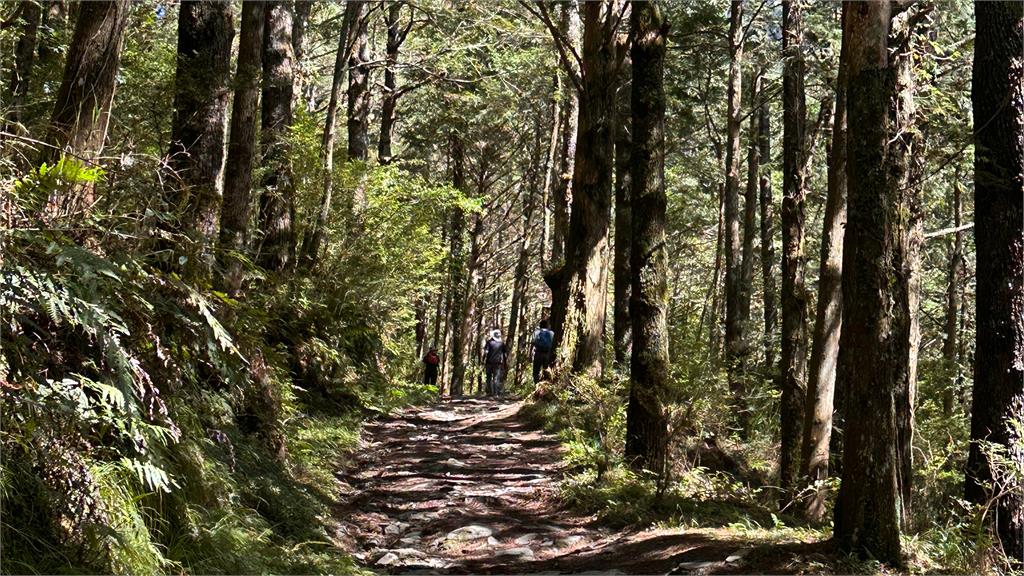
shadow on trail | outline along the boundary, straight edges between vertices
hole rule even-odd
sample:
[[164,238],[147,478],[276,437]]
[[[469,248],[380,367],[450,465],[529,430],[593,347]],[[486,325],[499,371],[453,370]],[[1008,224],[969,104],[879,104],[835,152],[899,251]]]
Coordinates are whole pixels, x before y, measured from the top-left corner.
[[[338,474],[348,493],[337,514],[344,519],[340,538],[363,566],[382,573],[534,573],[538,572],[671,573],[748,572],[759,570],[744,564],[752,543],[677,530],[616,530],[564,507],[558,497],[558,484],[564,473],[560,443],[556,438],[531,426],[519,415],[520,401],[465,399],[407,410],[393,417],[367,424],[363,449],[349,469]],[[760,568],[775,572],[788,572],[782,555],[780,562]]]

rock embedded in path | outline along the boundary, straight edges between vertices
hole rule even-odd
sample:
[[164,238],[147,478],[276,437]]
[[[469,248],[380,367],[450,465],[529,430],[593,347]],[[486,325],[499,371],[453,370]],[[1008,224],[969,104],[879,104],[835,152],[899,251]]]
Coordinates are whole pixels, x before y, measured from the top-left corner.
[[485,526],[477,525],[468,525],[452,531],[448,533],[445,539],[451,541],[463,541],[476,540],[490,537],[493,533],[492,529]]
[[526,559],[534,559],[534,552],[528,547],[516,547],[497,551],[496,556],[500,557],[509,556]]
[[528,533],[520,536],[514,540],[515,545],[523,546],[527,545],[539,539],[540,535],[537,533]]
[[557,543],[560,548],[565,548],[570,547],[580,542],[584,539],[583,536],[577,535],[568,535],[557,539]]

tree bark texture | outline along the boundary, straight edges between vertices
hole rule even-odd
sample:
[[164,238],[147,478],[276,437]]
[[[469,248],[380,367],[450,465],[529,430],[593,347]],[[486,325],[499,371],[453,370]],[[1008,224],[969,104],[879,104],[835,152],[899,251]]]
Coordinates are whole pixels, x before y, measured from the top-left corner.
[[347,109],[348,147],[348,160],[367,161],[369,148],[368,127],[370,96],[369,88],[370,66],[368,24],[369,3],[362,0],[353,0],[346,4],[346,16],[349,20],[350,51],[348,64],[349,74]]
[[[578,137],[580,92],[572,80],[564,95],[561,146],[559,162],[560,172],[555,188],[553,215],[552,255],[551,259],[553,267],[559,267],[564,263],[566,242],[569,227],[570,211],[573,195],[573,181]],[[581,25],[578,4],[571,0],[562,5],[561,32],[575,51],[579,52],[581,41]],[[565,75],[578,77],[581,71],[574,69],[564,71]],[[560,324],[555,330],[556,334],[561,331]]]
[[216,234],[222,190],[221,174],[223,164],[229,89],[231,49],[234,33],[231,3],[226,0],[183,1],[179,9],[174,105],[171,141],[167,164],[172,173],[167,201],[176,221],[176,230],[188,235],[194,247],[187,250],[190,270],[208,270],[210,266],[208,249]]
[[242,282],[242,264],[239,256],[248,247],[253,168],[255,163],[257,132],[257,117],[259,106],[265,4],[258,0],[248,0],[242,3],[238,60],[225,171],[223,197],[220,216],[219,256],[224,272],[224,286],[229,294],[237,295]]
[[645,217],[634,219],[632,229],[631,267],[632,279],[631,304],[632,336],[630,395],[627,416],[625,456],[635,467],[652,471],[663,481],[667,470],[667,416],[664,408],[669,384],[669,337],[667,325],[668,295],[668,266],[666,250],[666,198],[664,182],[664,132],[665,96],[663,84],[667,26],[656,2],[633,2],[631,20],[634,37],[631,53],[633,74],[632,95],[633,146],[631,155],[632,199],[634,210]]
[[800,443],[802,432],[806,374],[807,324],[805,284],[804,239],[806,185],[804,170],[806,108],[804,86],[803,28],[800,0],[783,0],[783,55],[784,59],[783,82],[783,195],[781,216],[782,230],[782,283],[781,290],[782,340],[779,374],[781,393],[780,416],[781,420],[780,481],[783,507],[787,504],[799,474]]
[[[801,474],[812,483],[825,480],[829,473],[829,448],[831,436],[836,373],[842,321],[842,274],[843,238],[846,221],[846,70],[845,56],[848,41],[844,40],[840,55],[832,133],[828,162],[828,187],[823,226],[819,271],[819,288],[806,399],[801,460]],[[825,511],[825,491],[818,489],[805,503],[804,513],[807,518],[816,522],[821,520]],[[843,11],[847,11],[849,5],[843,4]]]
[[584,25],[578,138],[573,179],[572,202],[564,265],[557,275],[565,290],[564,317],[560,332],[556,331],[557,366],[596,377],[601,372],[605,326],[613,170],[615,91],[619,61],[616,43],[619,7],[618,0],[584,3]]
[[[1024,50],[1024,5],[1011,1],[974,3],[977,35],[972,86],[975,134],[975,237],[977,257],[976,349],[987,357],[976,364],[971,423],[972,444],[967,465],[966,497],[972,502],[983,503],[990,497],[983,485],[993,480],[1002,492],[989,519],[1007,557],[1013,559],[1018,570],[1024,561],[1024,493],[1019,481],[1019,472],[1024,466],[1020,423],[1024,409],[1024,238],[1022,234],[1024,175],[1024,72],[1020,58]],[[996,471],[980,446],[982,440],[1001,447],[1018,476]]]
[[771,133],[770,104],[765,97],[759,106],[759,162],[760,166],[759,187],[760,243],[761,270],[763,295],[763,319],[764,323],[763,344],[765,373],[770,374],[776,370],[774,336],[778,318],[776,281],[775,274],[775,219],[771,175]]
[[67,53],[62,82],[56,96],[47,139],[55,148],[43,148],[42,162],[54,163],[64,150],[88,161],[96,159],[103,149],[114,96],[124,34],[131,5],[129,0],[83,2],[79,7],[74,33]]
[[293,227],[295,190],[287,147],[288,130],[292,123],[293,76],[292,17],[290,2],[268,2],[265,7],[265,23],[263,43],[263,77],[260,139],[263,163],[267,171],[262,183],[264,189],[259,202],[259,226],[262,236],[257,262],[265,269],[278,272],[285,270],[293,260],[295,235]]
[[749,328],[751,304],[752,300],[755,256],[754,249],[758,233],[757,223],[758,205],[758,187],[761,161],[760,156],[759,135],[760,121],[758,112],[762,95],[763,77],[759,70],[751,77],[750,103],[751,107],[750,116],[747,167],[747,180],[744,195],[742,256],[740,291],[740,319],[744,333],[743,347],[745,364],[750,362],[750,339]]
[[[14,51],[14,62],[13,73],[10,79],[10,99],[8,103],[9,107],[6,120],[9,125],[19,124],[22,120],[22,108],[29,90],[35,61],[36,50],[39,43],[39,29],[42,19],[42,8],[36,1],[22,0],[19,8],[20,14],[18,21],[20,32]],[[13,126],[9,126],[4,130],[11,133],[17,129]]]
[[386,56],[386,62],[384,76],[384,87],[382,96],[380,133],[378,144],[378,159],[381,164],[388,164],[392,161],[393,153],[392,148],[393,134],[397,113],[397,104],[400,94],[397,85],[397,66],[400,50],[408,30],[402,28],[400,19],[404,2],[393,2],[388,5],[385,22],[387,31]]
[[[449,250],[450,304],[449,329],[451,333],[449,350],[451,359],[450,378],[450,393],[453,397],[462,395],[466,367],[464,354],[465,336],[463,324],[464,306],[467,300],[467,279],[464,246],[465,214],[461,207],[455,206],[452,210],[449,227]],[[465,151],[461,136],[453,133],[451,137],[452,172],[452,185],[462,192],[466,192],[465,167]]]
[[746,437],[747,423],[745,380],[742,374],[744,366],[744,344],[742,304],[742,284],[743,280],[740,202],[740,178],[739,169],[741,150],[740,136],[741,124],[742,75],[744,45],[743,34],[743,0],[732,0],[730,9],[729,48],[730,61],[727,88],[727,129],[725,166],[726,170],[724,207],[725,213],[725,327],[726,366],[730,393],[732,397],[732,412],[737,416],[741,437]]
[[912,78],[906,13],[896,14],[892,1],[849,5],[844,32],[849,39],[847,104],[848,126],[848,223],[845,234],[842,286],[843,308],[837,388],[846,394],[845,406],[857,407],[858,414],[845,423],[841,486],[835,514],[835,540],[842,551],[901,566],[900,526],[910,486],[908,452],[912,422],[912,379],[911,356],[914,308],[913,293],[914,230],[918,212],[916,183],[911,182],[912,161],[918,137],[915,131],[905,129],[913,120]]
[[[632,276],[630,271],[631,225],[632,227],[630,155],[632,145],[630,100],[631,96],[631,83],[624,81],[618,86],[617,105],[617,119],[615,129],[615,188],[613,284],[613,345],[615,362],[617,366],[624,368],[631,357],[631,321],[629,313]],[[627,58],[621,72],[623,81],[631,76],[631,67]]]

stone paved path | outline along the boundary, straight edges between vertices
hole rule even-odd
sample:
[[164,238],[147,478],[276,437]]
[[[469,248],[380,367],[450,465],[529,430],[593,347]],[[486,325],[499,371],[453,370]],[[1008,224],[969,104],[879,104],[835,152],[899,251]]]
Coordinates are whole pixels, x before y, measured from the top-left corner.
[[565,509],[557,499],[558,482],[563,474],[558,438],[532,428],[519,417],[520,402],[468,399],[406,410],[395,417],[367,424],[363,450],[340,476],[348,494],[341,510],[343,541],[363,566],[380,573],[673,573],[746,572],[754,569],[743,564],[749,544],[681,530],[616,531],[599,525],[594,519]]

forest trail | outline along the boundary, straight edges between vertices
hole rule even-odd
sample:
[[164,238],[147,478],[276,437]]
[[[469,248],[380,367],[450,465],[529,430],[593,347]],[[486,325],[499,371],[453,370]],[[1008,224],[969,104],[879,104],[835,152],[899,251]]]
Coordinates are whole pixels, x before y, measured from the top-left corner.
[[558,484],[564,472],[558,438],[531,427],[519,414],[522,401],[465,399],[406,410],[395,416],[367,424],[363,450],[340,476],[349,492],[338,516],[345,519],[342,529],[347,546],[363,566],[380,573],[507,573],[570,572],[631,573],[741,573],[764,570],[776,573],[794,570],[783,562],[753,568],[744,562],[755,543],[702,531],[675,529],[615,530],[565,508],[558,500]]

